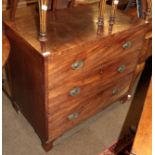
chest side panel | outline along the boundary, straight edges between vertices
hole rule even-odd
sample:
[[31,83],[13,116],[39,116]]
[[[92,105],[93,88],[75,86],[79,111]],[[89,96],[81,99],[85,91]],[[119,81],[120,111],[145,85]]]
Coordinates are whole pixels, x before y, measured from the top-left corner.
[[15,33],[9,29],[6,28],[6,33],[10,41],[11,45],[11,49],[9,58],[8,62],[8,66],[9,84],[10,84],[12,97],[14,101],[19,107],[20,110],[31,124],[41,139],[42,141],[46,141],[48,137],[47,134],[46,118],[45,89],[45,62],[43,57],[37,52]]

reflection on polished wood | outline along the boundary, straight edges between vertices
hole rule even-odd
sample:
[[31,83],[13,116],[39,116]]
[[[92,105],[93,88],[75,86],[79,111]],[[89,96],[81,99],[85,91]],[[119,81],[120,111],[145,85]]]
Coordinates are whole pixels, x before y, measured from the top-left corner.
[[7,38],[3,32],[2,34],[2,66],[4,66],[9,56],[10,50],[10,44]]
[[104,16],[106,4],[106,0],[100,0],[99,7],[99,13],[98,24],[99,26],[103,26],[104,20]]
[[151,155],[152,153],[152,80],[148,89],[147,94],[145,101],[144,106],[141,117],[138,127],[138,128],[133,145],[132,150],[131,152],[137,155]]
[[[97,27],[98,15],[98,4],[93,4],[95,5],[81,6],[77,7],[76,9],[74,8],[70,8],[58,11],[54,13],[50,11],[48,12],[47,13],[47,31],[48,39],[46,43],[47,49],[49,51],[55,52],[69,48],[74,47],[80,44],[85,41],[91,41],[95,39],[96,39],[97,32],[98,26]],[[41,52],[40,43],[38,39],[39,29],[39,23],[38,12],[36,12],[35,8],[31,7],[26,7],[28,8],[17,9],[16,17],[17,17],[14,23],[11,23],[8,18],[7,14],[3,13],[4,17],[5,24],[17,33],[33,47],[37,50]],[[125,15],[119,11],[117,11],[116,14],[117,17],[114,25],[112,34],[118,33],[124,30],[132,29],[136,25],[143,25],[144,21],[137,20],[133,20],[133,19]],[[104,26],[104,30],[103,37],[105,37],[109,35],[109,18],[111,7],[109,6],[108,5],[105,13]]]

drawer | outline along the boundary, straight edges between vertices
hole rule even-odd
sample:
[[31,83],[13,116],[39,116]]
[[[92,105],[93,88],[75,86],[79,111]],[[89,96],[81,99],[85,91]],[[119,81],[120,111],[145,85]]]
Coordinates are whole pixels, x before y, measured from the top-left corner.
[[143,33],[139,30],[137,33],[125,32],[121,35],[114,35],[105,39],[101,39],[97,41],[76,47],[60,53],[54,54],[50,57],[48,68],[48,79],[49,89],[52,89],[60,85],[62,85],[71,81],[73,83],[79,79],[84,79],[84,78],[89,76],[89,73],[93,73],[94,69],[95,68],[100,67],[100,65],[105,63],[114,61],[115,59],[119,59],[120,56],[124,57],[132,55],[133,52],[139,52],[144,42],[144,37]]
[[[76,105],[77,103],[87,99],[88,97],[92,96],[101,91],[105,89],[109,86],[109,84],[120,79],[133,71],[136,65],[138,58],[136,51],[134,54],[134,52],[128,56],[124,57],[118,57],[120,58],[112,61],[114,62],[108,62],[104,63],[99,66],[95,67],[93,71],[83,74],[80,76],[75,80],[74,78],[64,82],[64,84],[58,86],[49,91],[49,102],[48,106],[50,110],[49,114],[50,113],[52,113],[59,108],[60,109],[65,107],[63,106],[69,106],[69,104]],[[75,90],[75,94],[71,95],[70,93],[74,92]],[[69,103],[67,102],[70,101]]]
[[89,97],[88,99],[84,101],[80,104],[76,103],[78,104],[75,106],[71,104],[67,107],[60,110],[60,109],[56,110],[58,111],[48,116],[49,128],[49,134],[50,138],[55,138],[61,135],[61,133],[62,133],[82,121],[91,116],[105,107],[111,103],[117,100],[123,96],[128,92],[129,86],[132,78],[132,74],[130,74],[125,77],[111,84],[107,89],[100,92],[99,92],[93,96]]

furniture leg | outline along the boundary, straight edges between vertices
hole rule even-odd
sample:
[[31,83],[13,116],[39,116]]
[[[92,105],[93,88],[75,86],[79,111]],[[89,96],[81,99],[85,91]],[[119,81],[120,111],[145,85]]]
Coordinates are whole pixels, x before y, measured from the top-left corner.
[[128,95],[122,97],[120,101],[123,105],[126,101],[127,101],[131,99],[132,96],[130,94],[126,94]]
[[143,63],[139,64],[138,64],[136,69],[132,80],[130,85],[129,90],[126,96],[122,97],[121,102],[123,105],[127,100],[131,100],[133,96],[132,95],[133,87],[137,78],[138,78],[140,74],[143,70],[145,65],[144,61]]
[[53,145],[53,141],[47,143],[46,142],[42,142],[42,146],[45,151],[47,152],[52,149]]

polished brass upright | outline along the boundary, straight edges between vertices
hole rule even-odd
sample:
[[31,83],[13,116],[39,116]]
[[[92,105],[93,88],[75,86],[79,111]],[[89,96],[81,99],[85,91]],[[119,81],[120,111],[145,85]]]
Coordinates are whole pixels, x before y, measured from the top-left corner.
[[117,6],[119,2],[119,0],[113,0],[112,5],[111,13],[110,18],[110,25],[113,25],[115,21],[115,13],[116,15]]
[[109,22],[109,33],[112,33],[114,22],[115,24],[115,18],[116,14],[115,16],[117,8],[119,1],[120,0],[113,0],[112,5],[110,17]]
[[98,24],[99,26],[103,26],[104,22],[104,16],[106,3],[106,0],[100,0],[99,9],[99,13]]
[[40,21],[40,33],[39,40],[42,41],[46,41],[47,39],[47,23],[46,25],[47,16],[48,2],[48,0],[39,0],[38,3],[39,3],[39,7]]

